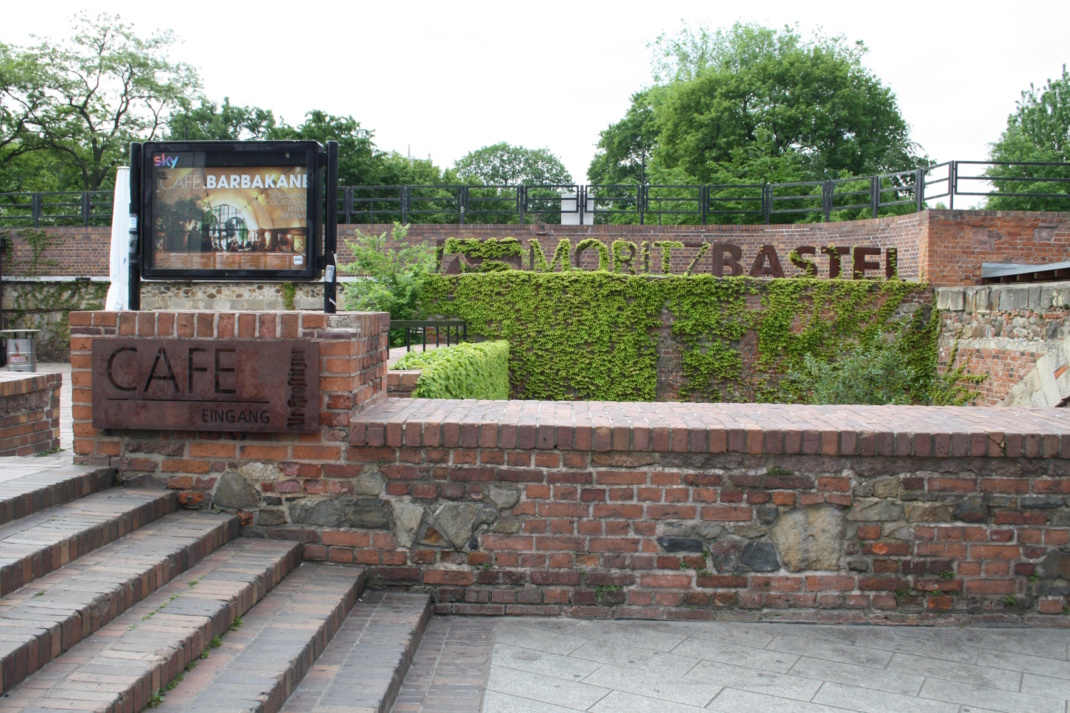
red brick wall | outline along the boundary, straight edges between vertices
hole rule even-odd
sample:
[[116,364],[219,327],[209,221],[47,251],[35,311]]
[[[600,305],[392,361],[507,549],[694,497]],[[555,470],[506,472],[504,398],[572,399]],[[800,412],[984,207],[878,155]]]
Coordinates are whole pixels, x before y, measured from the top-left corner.
[[1070,260],[1070,213],[968,211],[929,210],[923,231],[927,257],[923,264],[923,278],[935,286],[965,285],[980,284],[982,262],[998,262],[1032,264],[1046,264]]
[[[249,462],[273,461],[289,473],[319,472],[321,463],[339,463],[347,447],[350,416],[386,399],[387,326],[390,318],[384,313],[340,313],[336,315],[288,312],[94,312],[71,312],[74,453],[76,464],[113,466],[123,477],[161,480],[184,491],[183,503],[193,505],[203,502],[222,471]],[[92,344],[94,339],[111,336],[274,339],[308,338],[320,344],[320,430],[312,434],[270,434],[188,433],[165,431],[97,431],[92,424]]]
[[[723,616],[806,620],[924,622],[936,617],[1027,622],[1037,613],[1062,613],[1070,587],[1056,570],[1068,543],[1066,498],[1070,484],[1070,414],[1058,413],[1023,430],[1024,411],[901,407],[810,407],[655,404],[572,404],[439,402],[392,400],[354,419],[348,458],[351,478],[372,471],[385,478],[383,497],[425,505],[432,512],[450,502],[486,503],[493,485],[514,485],[521,495],[476,541],[460,550],[435,544],[433,536],[404,549],[389,531],[314,529],[291,524],[277,534],[305,539],[309,556],[368,565],[380,584],[423,585],[435,593],[437,612],[464,614],[520,614],[695,619]],[[758,572],[730,561],[748,544],[763,542],[772,521],[794,509],[825,504],[840,510],[847,522],[836,569]],[[688,552],[672,552],[665,539],[668,527],[717,528],[719,536]]]
[[[899,252],[899,271],[903,279],[923,279],[937,286],[976,284],[979,280],[981,262],[1043,263],[1065,260],[1070,252],[1070,213],[993,212],[932,210],[917,214],[847,222],[786,225],[666,226],[456,225],[411,225],[409,241],[438,241],[449,237],[464,238],[515,237],[527,246],[532,239],[538,240],[549,257],[560,238],[568,237],[574,245],[584,238],[633,241],[678,240],[682,242],[730,242],[743,248],[743,265],[748,271],[760,245],[774,245],[787,275],[800,273],[789,261],[787,253],[800,246],[869,246],[896,247]],[[42,254],[39,274],[74,276],[108,276],[110,227],[45,229],[60,239]],[[32,252],[16,228],[9,230],[11,263],[5,265],[6,274],[25,275]],[[359,229],[366,233],[390,232],[391,225],[340,225],[340,263],[349,261],[344,241]],[[673,272],[684,272],[698,248],[674,251]],[[711,250],[696,269],[707,273],[713,260]],[[660,250],[652,251],[652,271],[660,271]],[[582,265],[587,268],[597,265],[593,252],[585,255]],[[828,258],[818,255],[817,260],[822,276],[827,273]]]
[[[53,239],[37,260],[36,276],[109,277],[111,228],[98,227],[50,227],[41,229]],[[6,229],[8,246],[3,254],[5,275],[29,276],[33,263],[33,250],[22,234],[22,228]]]
[[59,424],[61,375],[14,372],[0,372],[0,457],[31,455],[59,448]]

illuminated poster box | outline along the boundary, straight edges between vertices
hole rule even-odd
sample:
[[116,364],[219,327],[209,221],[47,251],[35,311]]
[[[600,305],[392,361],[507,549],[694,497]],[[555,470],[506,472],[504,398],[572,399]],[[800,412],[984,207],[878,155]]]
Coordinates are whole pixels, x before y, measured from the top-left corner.
[[260,142],[205,142],[146,143],[142,155],[142,198],[139,231],[142,276],[147,278],[214,279],[312,279],[316,277],[316,249],[322,226],[321,211],[324,178],[316,160],[323,150],[318,142],[300,141]]

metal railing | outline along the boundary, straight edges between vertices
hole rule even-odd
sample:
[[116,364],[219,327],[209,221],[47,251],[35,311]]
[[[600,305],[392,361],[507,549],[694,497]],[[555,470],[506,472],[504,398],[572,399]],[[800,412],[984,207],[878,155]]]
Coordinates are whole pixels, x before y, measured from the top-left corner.
[[405,351],[411,351],[414,344],[422,344],[422,350],[426,352],[428,345],[428,335],[432,334],[435,347],[442,346],[441,339],[445,336],[445,346],[451,346],[451,336],[453,344],[458,344],[467,339],[467,323],[463,320],[391,320],[390,330],[405,330]]
[[[928,202],[946,198],[953,209],[956,197],[1037,199],[1057,202],[1060,208],[1070,211],[1070,163],[950,161],[923,168],[870,176],[795,183],[687,185],[443,185],[339,186],[338,221],[345,224],[388,223],[558,223],[567,214],[577,223],[702,224],[725,222],[761,223],[851,219],[922,210]],[[109,225],[111,220],[111,191],[86,192],[0,193],[0,227],[34,227],[60,225]],[[1045,190],[1029,190],[1029,186],[1040,186]]]

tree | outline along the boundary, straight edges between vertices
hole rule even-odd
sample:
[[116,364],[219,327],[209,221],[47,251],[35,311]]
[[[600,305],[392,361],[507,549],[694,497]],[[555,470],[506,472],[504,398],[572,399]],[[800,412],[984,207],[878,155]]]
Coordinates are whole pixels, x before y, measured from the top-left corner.
[[635,150],[643,148],[636,141],[654,128],[647,171],[653,183],[666,179],[678,183],[750,183],[810,181],[907,169],[924,161],[909,137],[909,128],[899,111],[894,94],[861,64],[866,49],[860,42],[849,46],[841,37],[804,39],[792,27],[778,31],[754,25],[736,24],[730,30],[686,29],[674,36],[661,36],[654,45],[653,75],[658,84],[633,96],[633,104],[625,118],[605,131],[590,173],[600,179],[634,176]]
[[622,119],[601,132],[596,154],[588,170],[588,178],[595,184],[640,184],[646,169],[645,163],[654,148],[657,131],[654,112],[649,90],[632,95],[632,104]]
[[[1038,91],[1032,84],[1017,103],[1016,111],[1008,117],[1007,127],[991,148],[990,157],[992,161],[1029,162],[1070,162],[1070,76],[1064,64],[1061,77],[1054,81],[1049,79],[1044,87]],[[1065,197],[1034,197],[1014,195],[1022,193],[1045,194],[1070,194],[1070,171],[1064,166],[993,166],[987,171],[1000,195],[989,198],[988,208],[995,210],[1070,211],[1070,201]],[[1023,180],[1029,178],[1040,179],[1035,181]]]
[[168,127],[168,138],[172,140],[263,140],[276,130],[277,124],[273,112],[257,107],[235,106],[230,103],[229,97],[225,97],[221,106],[203,97],[199,97],[197,106],[191,99],[182,99],[181,110],[176,112],[171,116]]
[[40,108],[45,96],[34,83],[34,69],[29,59],[16,48],[0,43],[0,168],[6,168],[20,156],[41,148],[29,126],[30,119]]
[[129,142],[152,140],[160,135],[171,112],[198,87],[199,81],[193,68],[183,63],[172,63],[167,58],[167,50],[174,40],[169,32],[162,32],[143,39],[116,16],[103,14],[92,20],[83,14],[76,18],[74,37],[68,41],[46,40],[25,52],[26,61],[34,65],[34,75],[30,80],[33,90],[41,93],[41,100],[26,122],[41,144],[76,175],[81,189],[96,190],[113,180],[115,167],[125,162]]
[[472,184],[497,185],[572,185],[572,177],[558,158],[548,149],[531,149],[502,142],[472,151],[456,161],[454,166],[460,179]]

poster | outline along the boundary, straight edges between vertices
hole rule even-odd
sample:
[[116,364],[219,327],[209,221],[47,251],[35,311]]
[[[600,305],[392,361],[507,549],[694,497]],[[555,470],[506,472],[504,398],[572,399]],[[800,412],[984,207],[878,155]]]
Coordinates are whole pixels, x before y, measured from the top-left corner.
[[306,166],[205,166],[204,152],[160,152],[151,156],[152,219],[150,235],[151,266],[156,270],[269,271],[304,271],[307,265],[309,173]]

